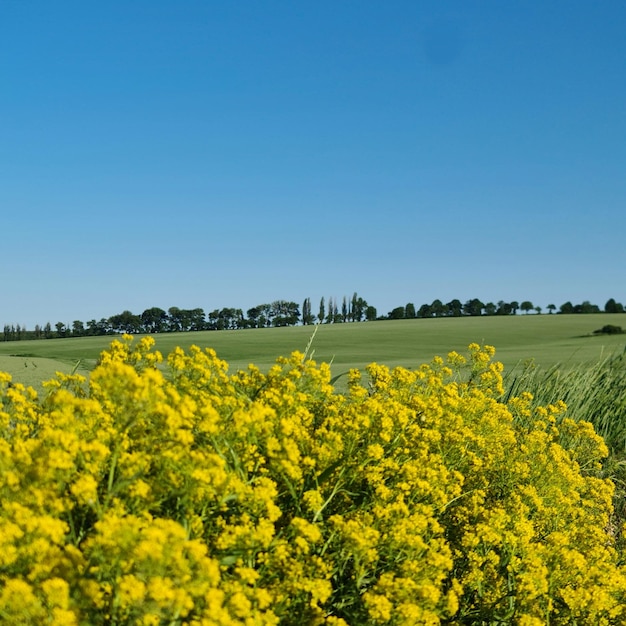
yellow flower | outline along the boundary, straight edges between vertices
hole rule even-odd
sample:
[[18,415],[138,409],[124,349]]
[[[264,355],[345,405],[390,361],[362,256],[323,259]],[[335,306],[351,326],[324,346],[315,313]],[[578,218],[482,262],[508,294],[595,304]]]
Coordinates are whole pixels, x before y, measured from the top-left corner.
[[71,492],[76,498],[79,503],[86,504],[94,504],[97,500],[98,481],[90,473],[85,475],[81,476],[74,482],[70,488]]
[[364,375],[351,371],[346,396],[333,389],[329,366],[305,360],[300,352],[279,360],[266,374],[256,367],[232,374],[212,350],[173,350],[163,372],[151,339],[134,340],[126,335],[103,354],[88,383],[78,376],[57,376],[44,399],[0,374],[0,453],[0,614],[6,623],[47,623],[65,626],[109,620],[117,623],[276,626],[281,620],[335,626],[359,623],[407,625],[453,623],[474,618],[487,622],[507,616],[526,626],[546,622],[608,624],[626,621],[626,579],[611,517],[615,486],[598,472],[609,450],[590,424],[573,419],[562,402],[537,408],[528,392],[504,404],[502,368],[489,346],[471,345],[468,359],[453,352],[415,370],[371,364]]
[[367,591],[364,595],[364,601],[370,616],[373,620],[380,622],[387,622],[391,620],[393,605],[385,596],[372,593]]

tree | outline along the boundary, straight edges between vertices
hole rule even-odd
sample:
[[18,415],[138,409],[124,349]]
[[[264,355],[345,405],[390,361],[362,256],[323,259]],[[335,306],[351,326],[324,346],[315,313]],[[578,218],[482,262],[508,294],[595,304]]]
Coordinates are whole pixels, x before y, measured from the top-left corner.
[[332,307],[330,305],[330,301],[331,299],[329,299],[329,313],[332,309],[332,322],[335,323],[340,323],[341,321],[341,317],[339,313],[338,306],[336,299],[332,298]]
[[218,314],[218,321],[219,329],[235,330],[243,328],[245,326],[244,321],[243,312],[240,308],[225,307],[220,310]]
[[194,331],[200,331],[206,329],[206,318],[204,310],[201,308],[195,308],[187,311],[187,317],[189,325],[189,330]]
[[556,306],[553,304],[549,304],[547,307],[549,314],[553,314],[556,309]]
[[326,323],[329,324],[335,322],[334,317],[335,309],[334,302],[332,296],[328,298],[328,301],[326,319]]
[[167,328],[168,315],[167,315],[166,311],[158,307],[152,307],[152,308],[144,310],[140,317],[144,328],[145,332],[150,333],[157,333],[161,332]]
[[525,312],[525,314],[529,314],[527,313],[534,308],[532,302],[528,301],[523,301],[520,306],[521,310]]
[[575,313],[591,314],[592,313],[599,313],[600,311],[598,306],[593,304],[590,301],[586,300],[580,305],[575,305],[574,310]]
[[236,307],[235,312],[235,328],[237,329],[241,329],[245,328],[245,320],[242,309]]
[[535,306],[534,309],[536,313],[536,314],[540,315],[542,311],[542,307],[540,306]]
[[296,325],[300,318],[300,312],[297,303],[283,300],[276,300],[271,305],[271,309],[272,325],[276,327],[291,326]]
[[220,329],[219,325],[220,321],[219,316],[219,311],[220,310],[216,309],[208,313],[207,317],[208,323],[208,330],[223,330],[223,325]]
[[168,322],[168,326],[169,330],[173,332],[177,332],[182,330],[182,326],[181,311],[178,307],[170,307],[168,310],[169,317]]
[[74,320],[72,324],[72,336],[83,337],[86,333],[85,328],[83,322],[79,320]]
[[510,304],[502,300],[498,302],[496,314],[499,315],[509,315],[512,313],[512,309]]
[[515,315],[517,311],[520,307],[519,303],[516,301],[512,301],[510,304],[512,314]]
[[129,311],[127,309],[121,313],[110,317],[108,321],[112,330],[115,332],[121,333],[136,334],[140,332],[142,325],[140,316],[136,315]]
[[437,317],[441,317],[445,316],[446,312],[446,308],[443,304],[441,300],[435,299],[431,305],[431,314]]
[[454,299],[446,304],[447,311],[447,315],[454,317],[460,317],[462,314],[462,304],[459,299]]
[[344,294],[342,302],[341,315],[341,322],[346,323],[348,319],[348,305],[346,296]]
[[[204,327],[204,311],[201,309],[180,309],[177,307],[173,307],[169,310],[171,311],[179,329],[184,332],[194,329],[194,323],[201,329]],[[200,318],[199,320],[198,313],[200,311]]]
[[373,321],[377,319],[377,310],[374,306],[368,305],[366,308],[365,313],[365,317],[367,321]]
[[67,329],[64,323],[62,322],[56,322],[55,326],[57,333],[57,337],[61,338],[65,337],[67,333]]
[[407,303],[405,307],[405,318],[410,319],[416,318],[416,314],[415,305],[412,303]]
[[96,324],[95,328],[97,332],[94,334],[101,335],[107,335],[112,333],[113,331],[109,322],[107,318],[101,318]]
[[243,312],[241,309],[226,307],[219,310],[215,309],[208,314],[206,328],[209,330],[230,330],[243,328],[246,324],[243,316]]
[[492,302],[487,302],[489,303],[486,303],[484,308],[485,312],[485,314],[491,316],[491,315],[495,315],[497,311],[497,309],[496,305]]
[[467,301],[463,306],[463,311],[465,315],[474,316],[478,316],[482,315],[484,305],[479,299],[475,298]]
[[313,313],[312,315],[310,298],[306,297],[304,301],[302,307],[302,321],[303,325],[309,325],[313,323],[314,319]]
[[320,324],[324,322],[325,316],[325,300],[323,296],[322,295],[320,302],[319,310],[318,315],[318,320]]
[[570,301],[567,301],[560,306],[559,312],[562,314],[569,314],[574,313],[574,307]]
[[263,305],[259,305],[251,308],[247,310],[247,326],[250,328],[257,328],[262,327],[262,323]]
[[394,308],[391,312],[388,313],[388,319],[392,320],[403,319],[404,319],[405,313],[405,307],[402,306]]
[[422,318],[428,318],[432,317],[432,310],[430,305],[428,304],[422,304],[417,312],[417,317]]
[[620,313],[624,312],[624,308],[622,304],[617,302],[611,297],[606,303],[604,308],[604,312],[609,313]]
[[358,322],[362,321],[366,316],[366,312],[368,305],[366,301],[355,293],[352,300],[352,320]]
[[268,302],[264,304],[260,305],[261,313],[259,320],[259,327],[267,327],[271,326],[271,306]]
[[351,300],[350,313],[350,319],[352,322],[357,321],[360,321],[360,319],[358,320],[356,318],[358,306],[358,299],[357,294],[358,293],[354,292]]

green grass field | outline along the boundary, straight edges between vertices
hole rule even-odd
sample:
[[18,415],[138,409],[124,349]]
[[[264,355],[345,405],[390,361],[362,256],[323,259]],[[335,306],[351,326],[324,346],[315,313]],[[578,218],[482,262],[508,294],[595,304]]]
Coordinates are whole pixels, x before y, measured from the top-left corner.
[[[313,358],[317,361],[332,362],[332,374],[337,375],[353,367],[361,368],[371,361],[413,368],[453,349],[462,353],[470,342],[494,345],[497,350],[496,358],[509,370],[530,359],[545,368],[559,363],[565,368],[583,363],[593,363],[605,355],[626,349],[626,335],[592,336],[593,331],[607,324],[626,327],[626,314],[595,314],[591,315],[531,315],[422,319],[319,326],[312,344]],[[250,362],[267,369],[279,355],[287,355],[296,349],[303,352],[314,330],[312,326],[298,327],[164,334],[155,336],[157,348],[165,355],[175,346],[187,347],[193,345],[215,348],[219,357],[228,361],[231,371],[247,367]],[[51,377],[56,370],[68,372],[78,363],[79,371],[88,372],[94,365],[101,351],[107,348],[113,337],[108,336],[0,343],[0,370],[10,372],[16,381],[33,384]]]

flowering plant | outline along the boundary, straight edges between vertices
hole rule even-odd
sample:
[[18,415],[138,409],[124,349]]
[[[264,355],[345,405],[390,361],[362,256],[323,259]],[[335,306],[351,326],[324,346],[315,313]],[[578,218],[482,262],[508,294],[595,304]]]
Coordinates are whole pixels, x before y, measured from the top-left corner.
[[624,623],[626,580],[609,522],[613,485],[598,474],[607,448],[588,423],[571,420],[563,403],[533,409],[529,393],[503,403],[501,365],[493,361],[494,349],[471,344],[467,358],[454,352],[414,371],[370,364],[365,378],[356,370],[350,373],[347,391],[339,394],[331,383],[330,368],[295,352],[264,373],[254,366],[232,374],[211,349],[173,350],[164,364],[151,339],[125,336],[105,351],[90,378],[61,374],[47,383],[44,397],[0,373],[0,620],[5,623],[68,625],[318,625],[517,624]]

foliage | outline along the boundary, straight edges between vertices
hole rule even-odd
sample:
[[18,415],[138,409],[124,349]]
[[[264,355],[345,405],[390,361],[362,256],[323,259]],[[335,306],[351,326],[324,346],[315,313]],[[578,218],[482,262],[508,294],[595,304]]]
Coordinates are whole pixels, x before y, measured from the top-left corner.
[[474,316],[481,316],[484,308],[484,305],[479,299],[475,298],[467,301],[463,306],[463,313],[467,315]]
[[330,370],[298,353],[282,359],[264,375],[254,366],[231,375],[212,350],[172,350],[164,373],[151,339],[123,338],[104,352],[88,383],[78,375],[60,375],[48,383],[44,397],[1,374],[0,452],[0,616],[5,623],[38,624],[302,625],[467,624],[623,623],[626,583],[609,525],[613,484],[597,476],[607,448],[589,423],[570,420],[561,402],[537,408],[526,391],[502,403],[502,365],[492,362],[493,348],[470,345],[468,361],[456,352],[413,371],[370,364],[365,383],[357,370],[350,371],[348,393],[337,394],[330,381]]
[[597,433],[601,435],[608,446],[611,454],[604,468],[604,474],[611,477],[616,486],[614,501],[615,508],[613,525],[617,530],[619,540],[626,548],[626,537],[621,533],[626,514],[626,351],[604,357],[592,364],[580,364],[567,368],[562,365],[546,369],[538,367],[532,362],[528,362],[521,370],[512,370],[504,380],[507,395],[512,396],[525,391],[532,394],[534,405],[548,404],[561,400],[566,402],[570,412],[578,418],[590,422]]
[[624,332],[621,326],[611,325],[605,325],[600,329],[594,330],[594,334],[621,334]]
[[391,320],[400,319],[404,319],[405,317],[405,307],[402,306],[394,308],[390,313],[389,311],[387,318]]
[[[24,340],[129,334],[147,334],[212,330],[237,330],[242,329],[293,326],[299,323],[306,326],[315,322],[317,317],[313,314],[310,298],[304,298],[301,314],[297,303],[280,300],[251,307],[244,316],[243,309],[228,307],[214,310],[206,314],[202,308],[188,309],[170,307],[167,312],[158,307],[148,308],[138,316],[127,310],[119,314],[97,321],[93,319],[85,322],[74,320],[71,326],[61,322],[56,323],[54,333],[49,321],[43,328],[37,324],[32,332],[23,326],[5,324],[0,338],[3,342]],[[340,313],[335,299],[330,296],[326,312],[325,298],[321,298],[316,322],[329,324],[351,322],[440,317],[516,315],[518,308],[527,313],[532,310],[541,315],[542,308],[524,300],[520,306],[515,300],[508,303],[504,301],[484,303],[475,297],[463,304],[456,298],[446,304],[436,298],[431,304],[423,303],[417,310],[413,302],[401,307],[396,307],[386,315],[377,316],[377,310],[355,292],[350,300],[344,295]],[[577,305],[567,302],[560,306],[559,313],[578,313],[591,314],[601,312],[598,306],[586,301]],[[624,313],[623,305],[610,298],[605,305],[604,313]],[[556,310],[555,304],[548,304],[549,314]]]
[[306,297],[304,301],[302,307],[302,325],[308,325],[313,324],[315,317],[312,312],[310,298]]
[[620,313],[624,312],[624,308],[622,304],[616,301],[611,297],[606,303],[604,309],[605,313]]
[[596,431],[602,436],[612,452],[620,456],[626,455],[626,350],[599,360],[593,364],[580,364],[569,368],[559,365],[546,369],[538,367],[530,360],[519,370],[512,370],[504,379],[507,397],[517,395],[525,391],[533,395],[535,405],[549,404],[562,400],[567,404],[570,412],[578,418],[592,423]]

